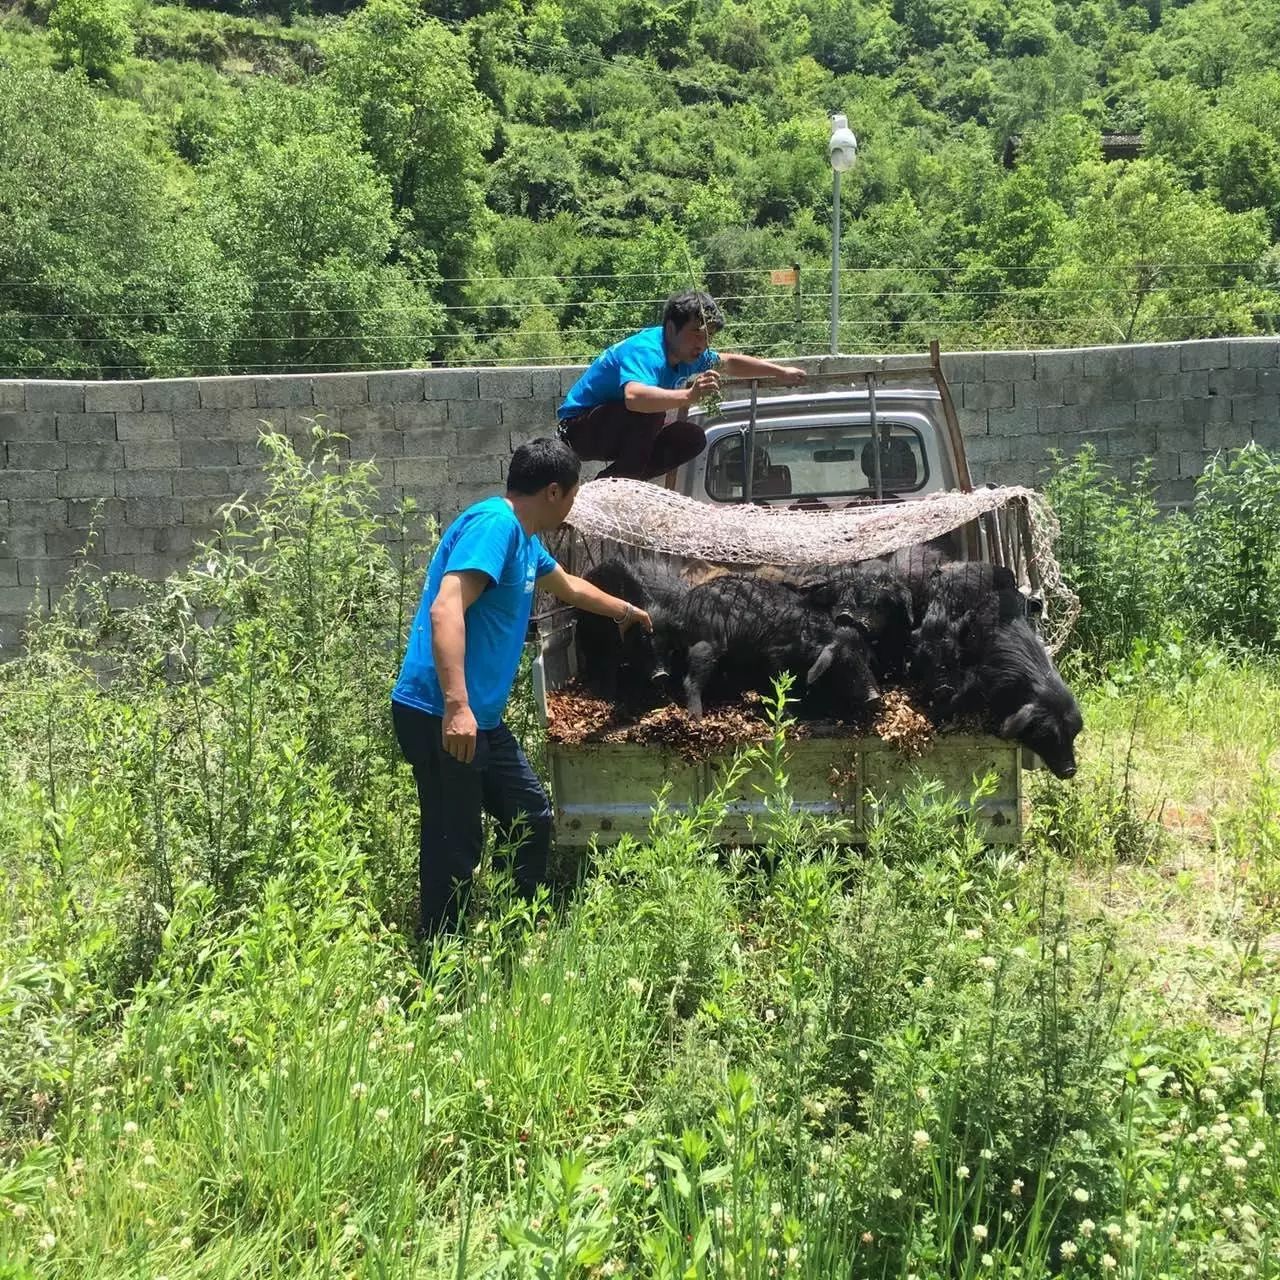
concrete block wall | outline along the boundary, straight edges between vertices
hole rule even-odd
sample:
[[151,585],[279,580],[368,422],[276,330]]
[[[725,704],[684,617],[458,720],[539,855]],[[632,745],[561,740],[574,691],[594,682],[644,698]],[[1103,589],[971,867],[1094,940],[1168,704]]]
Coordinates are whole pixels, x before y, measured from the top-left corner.
[[[316,421],[344,434],[343,453],[377,462],[389,507],[408,495],[444,521],[475,500],[499,490],[511,450],[522,441],[551,431],[560,398],[582,370],[568,367],[455,369],[90,383],[0,381],[0,653],[14,645],[29,607],[48,607],[75,564],[92,521],[99,531],[90,559],[98,567],[159,578],[186,560],[195,542],[215,528],[221,505],[264,486],[258,435],[269,424],[303,446]],[[1252,441],[1280,449],[1280,367],[1277,338],[1257,338],[1066,350],[958,353],[943,357],[976,482],[1036,484],[1056,450],[1069,455],[1088,442],[1126,479],[1148,457],[1165,501],[1185,501],[1211,454]],[[867,358],[839,356],[798,362],[832,372]],[[920,363],[919,356],[883,358],[885,368]]]

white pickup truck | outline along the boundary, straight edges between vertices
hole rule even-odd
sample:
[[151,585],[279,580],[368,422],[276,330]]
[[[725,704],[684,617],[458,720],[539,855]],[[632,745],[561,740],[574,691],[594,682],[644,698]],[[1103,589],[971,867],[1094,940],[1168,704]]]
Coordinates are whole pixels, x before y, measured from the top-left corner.
[[[664,478],[666,489],[712,507],[752,504],[805,511],[870,506],[904,511],[928,495],[973,491],[963,444],[935,345],[930,360],[915,367],[886,369],[877,365],[818,377],[799,391],[774,395],[751,383],[746,396],[721,402],[714,415],[702,414],[708,446],[697,458]],[[976,816],[991,843],[1017,843],[1023,824],[1022,767],[1035,759],[1018,744],[992,736],[942,732],[920,759],[909,759],[876,735],[803,737],[790,744],[789,779],[796,807],[843,820],[850,842],[859,842],[879,806],[924,775],[965,803],[974,792],[974,778],[993,774],[996,786],[979,801]],[[547,741],[557,843],[565,849],[615,841],[626,832],[641,838],[649,827],[655,795],[666,786],[668,809],[696,804],[710,793],[730,753],[693,763],[671,750],[628,742],[570,744]],[[954,559],[991,561],[1010,566],[1028,594],[1040,587],[1026,507],[1013,501],[949,529],[931,541]],[[534,686],[539,712],[547,724],[547,694],[570,682],[577,670],[572,610],[554,606],[537,614]],[[759,838],[753,820],[765,812],[765,778],[748,774],[736,785],[718,837],[726,843],[747,843]],[[570,572],[582,572],[603,555],[635,553],[635,547],[610,543],[572,526],[549,545]],[[684,570],[706,567],[702,559],[683,563]]]

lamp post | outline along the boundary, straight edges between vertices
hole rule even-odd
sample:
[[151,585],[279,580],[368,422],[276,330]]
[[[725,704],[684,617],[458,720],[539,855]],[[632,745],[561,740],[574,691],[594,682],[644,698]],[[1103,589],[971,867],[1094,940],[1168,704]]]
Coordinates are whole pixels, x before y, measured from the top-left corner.
[[840,185],[841,173],[851,169],[856,159],[858,140],[849,128],[846,116],[842,114],[835,114],[831,117],[832,129],[828,147],[829,158],[834,178],[832,234],[831,324],[831,354],[838,355],[839,285],[840,259]]

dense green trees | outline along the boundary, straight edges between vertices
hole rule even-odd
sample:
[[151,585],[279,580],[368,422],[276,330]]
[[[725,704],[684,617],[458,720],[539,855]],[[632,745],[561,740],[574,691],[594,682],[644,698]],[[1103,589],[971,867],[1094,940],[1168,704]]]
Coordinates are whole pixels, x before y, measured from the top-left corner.
[[[863,145],[844,191],[842,346],[862,350],[915,346],[936,335],[948,346],[1132,340],[1265,330],[1275,323],[1280,193],[1280,8],[1233,0],[621,0],[194,0],[187,6],[101,4],[38,0],[0,25],[0,270],[0,362],[7,371],[168,372],[184,368],[319,367],[441,359],[550,359],[587,354],[654,313],[655,300],[695,275],[728,300],[732,342],[767,352],[825,348],[831,180],[824,152],[828,113],[845,110]],[[1143,134],[1141,159],[1104,162],[1098,138],[1106,130]],[[770,286],[769,268],[800,264],[798,291]],[[1013,169],[1000,160],[1012,136]]]

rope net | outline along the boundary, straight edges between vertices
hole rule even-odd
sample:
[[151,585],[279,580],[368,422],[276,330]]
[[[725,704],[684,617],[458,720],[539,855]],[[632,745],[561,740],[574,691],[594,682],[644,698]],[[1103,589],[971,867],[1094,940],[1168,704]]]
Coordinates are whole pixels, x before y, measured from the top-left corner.
[[622,548],[680,560],[688,576],[699,576],[698,567],[755,571],[767,565],[782,568],[844,564],[891,557],[909,569],[914,552],[944,543],[949,535],[967,546],[960,558],[987,559],[1010,568],[1020,584],[1041,593],[1045,604],[1042,632],[1051,652],[1059,650],[1079,613],[1079,601],[1063,581],[1052,547],[1059,531],[1056,518],[1040,493],[1020,486],[933,493],[916,500],[817,510],[699,502],[651,483],[622,479],[590,481],[581,487],[566,524],[583,544],[584,564],[559,539],[550,542],[575,573]]

